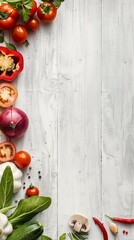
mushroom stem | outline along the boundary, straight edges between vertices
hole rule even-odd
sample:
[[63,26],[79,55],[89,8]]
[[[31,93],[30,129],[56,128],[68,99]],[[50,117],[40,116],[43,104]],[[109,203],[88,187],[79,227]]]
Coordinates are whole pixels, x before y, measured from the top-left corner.
[[77,221],[74,225],[73,229],[75,230],[73,231],[80,232],[82,227],[82,223],[81,223]]

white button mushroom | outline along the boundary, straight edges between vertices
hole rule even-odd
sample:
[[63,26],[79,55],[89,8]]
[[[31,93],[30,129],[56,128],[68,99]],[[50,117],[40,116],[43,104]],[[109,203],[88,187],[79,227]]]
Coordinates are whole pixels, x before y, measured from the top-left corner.
[[13,228],[11,224],[8,220],[7,216],[4,214],[0,213],[0,240],[6,240],[8,235],[10,235],[12,233],[13,229]]
[[12,171],[14,183],[14,188],[13,192],[15,193],[19,191],[22,185],[21,180],[23,175],[21,171],[17,168],[15,164],[11,162],[7,162],[0,164],[0,181],[1,179],[1,178],[6,167],[9,166],[10,166],[10,167]]
[[75,214],[71,216],[69,220],[69,224],[73,229],[75,232],[88,232],[90,228],[90,225],[89,220],[86,216],[79,214]]

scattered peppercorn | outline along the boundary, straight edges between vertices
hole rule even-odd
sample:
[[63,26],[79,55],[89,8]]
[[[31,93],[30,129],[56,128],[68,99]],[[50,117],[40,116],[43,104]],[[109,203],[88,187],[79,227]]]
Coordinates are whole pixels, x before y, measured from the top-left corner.
[[38,171],[38,175],[39,174],[42,172]]
[[25,182],[22,184],[25,185]]
[[16,201],[15,199],[15,203],[18,203],[17,199]]
[[125,230],[122,231],[124,235],[126,232]]
[[32,176],[28,176],[28,179],[32,178],[30,177]]
[[25,186],[23,186],[23,189],[25,189]]
[[39,176],[39,180],[40,179],[43,177]]
[[29,169],[30,170],[33,168],[30,166]]

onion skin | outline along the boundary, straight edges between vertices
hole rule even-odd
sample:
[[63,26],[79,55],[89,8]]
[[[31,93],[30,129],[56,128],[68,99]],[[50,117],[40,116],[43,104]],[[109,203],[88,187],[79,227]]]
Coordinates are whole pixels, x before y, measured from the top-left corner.
[[29,121],[27,116],[26,113],[19,109],[15,107],[10,107],[3,111],[0,116],[0,129],[7,137],[11,138],[15,138],[23,136],[27,129],[29,124]]

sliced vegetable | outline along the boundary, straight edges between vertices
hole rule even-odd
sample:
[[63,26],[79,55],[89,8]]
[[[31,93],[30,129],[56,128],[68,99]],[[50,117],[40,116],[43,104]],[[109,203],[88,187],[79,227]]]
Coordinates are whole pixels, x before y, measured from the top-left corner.
[[26,42],[27,41],[28,33],[27,28],[26,30],[25,26],[21,25],[16,25],[13,29],[11,35],[12,33],[12,37],[15,42],[19,44],[22,44]]
[[0,162],[5,162],[10,161],[14,159],[16,153],[16,149],[14,144],[12,142],[4,141],[5,142],[1,142],[0,145]]
[[[15,193],[19,191],[22,185],[21,180],[23,175],[21,171],[17,168],[15,164],[11,162],[7,162],[0,165],[0,180],[2,177],[3,173],[7,166],[9,166],[11,168],[13,176],[13,188],[14,186],[13,191]],[[3,189],[5,188],[5,184],[2,184]],[[8,187],[10,188],[10,183]]]
[[7,207],[9,207],[10,206],[12,202],[13,190],[13,176],[10,166],[7,166],[4,171],[1,178],[0,187],[0,209]]
[[54,20],[57,14],[57,9],[53,3],[45,1],[46,2],[44,2],[38,6],[37,13],[38,16],[40,20],[44,21],[42,22],[50,23]]
[[16,25],[16,22],[19,16],[19,14],[17,10],[10,5],[6,3],[2,3],[0,6],[0,29],[4,30],[8,30],[12,28]]
[[26,194],[28,197],[29,197],[37,195],[39,195],[39,189],[31,184],[29,187],[28,189],[27,187]]
[[39,196],[32,196],[32,197],[25,199],[20,200],[18,204],[18,206],[13,213],[9,216],[9,220],[14,227],[24,223],[32,219],[34,216],[43,211],[49,207],[51,203],[51,198],[47,197]]
[[25,151],[20,151],[16,153],[14,158],[14,162],[18,168],[22,169],[26,168],[30,165],[31,161],[31,157],[29,153]]
[[14,50],[11,50],[5,47],[1,46],[0,47],[0,80],[2,80],[9,81],[9,82],[14,80],[17,76],[23,69],[23,58],[22,54]]
[[0,213],[0,239],[3,240],[7,239],[8,235],[10,235],[12,233],[13,229],[12,225],[11,224],[8,220],[7,216],[4,214]]
[[43,228],[42,224],[36,221],[34,221],[26,223],[14,230],[12,234],[6,239],[8,240],[36,240],[41,236],[43,232]]
[[89,219],[85,216],[81,214],[75,214],[71,216],[69,220],[69,224],[73,229],[75,232],[88,232],[90,229],[90,224]]
[[1,113],[0,118],[0,130],[7,136],[11,138],[14,138],[23,136],[27,129],[29,124],[29,121],[27,115],[23,111],[19,109],[14,107],[11,107],[6,109]]
[[4,83],[0,84],[0,106],[4,108],[11,107],[14,103],[18,95],[18,92],[15,86],[9,83]]

